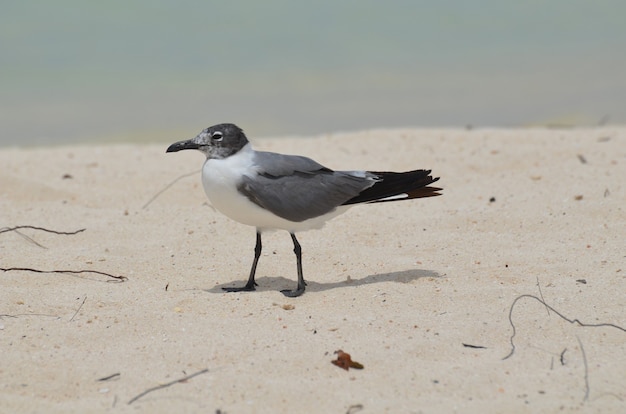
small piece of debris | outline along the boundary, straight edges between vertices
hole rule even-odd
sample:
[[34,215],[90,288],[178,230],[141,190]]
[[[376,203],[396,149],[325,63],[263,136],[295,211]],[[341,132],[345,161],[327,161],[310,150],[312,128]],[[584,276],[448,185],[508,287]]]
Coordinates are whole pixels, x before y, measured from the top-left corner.
[[285,310],[291,310],[295,309],[295,306],[291,304],[283,304],[275,303],[275,302],[271,304],[274,306],[280,307]]
[[119,379],[121,375],[120,373],[115,373],[111,375],[110,375],[97,379],[97,381],[101,382],[115,379]]
[[577,195],[573,198],[577,201],[579,201],[583,199],[583,195]]
[[346,412],[346,414],[354,414],[358,412],[359,411],[363,410],[364,406],[361,404],[353,404],[355,405],[351,405]]
[[363,365],[355,361],[352,361],[350,354],[346,353],[341,350],[337,350],[335,353],[338,359],[330,361],[335,365],[348,371],[350,367],[351,368],[356,369],[363,369],[364,367]]
[[67,174],[63,174],[62,179],[73,179],[73,176],[71,174],[65,173]]
[[496,200],[496,198],[494,197],[490,197],[489,201],[490,203],[494,203]]
[[576,282],[583,284],[587,284],[587,283],[586,279],[577,279]]
[[480,345],[474,345],[470,344],[462,343],[463,346],[467,348],[478,349],[487,349],[487,347]]
[[581,154],[578,154],[577,156],[579,160],[582,164],[586,164],[587,162],[586,158]]

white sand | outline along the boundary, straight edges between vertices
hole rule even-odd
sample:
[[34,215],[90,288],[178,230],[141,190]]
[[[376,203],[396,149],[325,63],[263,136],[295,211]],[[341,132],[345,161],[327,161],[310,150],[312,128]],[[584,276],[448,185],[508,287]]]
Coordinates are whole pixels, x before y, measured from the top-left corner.
[[[0,149],[0,226],[33,225],[61,231],[87,229],[71,237],[22,229],[45,249],[11,232],[0,234],[0,267],[70,270],[91,269],[128,277],[125,283],[113,283],[106,276],[0,272],[0,412],[261,412],[392,413],[427,412],[623,412],[626,402],[626,332],[611,327],[579,327],[566,322],[531,297],[519,300],[513,311],[516,351],[508,360],[501,359],[511,352],[509,309],[519,294],[543,295],[546,302],[567,317],[591,324],[606,322],[626,327],[626,128],[608,127],[600,129],[550,130],[408,130],[370,131],[305,139],[292,138],[256,140],[259,149],[308,155],[331,168],[389,170],[431,168],[444,188],[444,196],[414,201],[355,207],[321,230],[300,234],[308,289],[301,298],[287,299],[278,290],[296,286],[295,261],[288,233],[278,232],[264,236],[264,251],[257,273],[257,293],[222,293],[221,286],[244,283],[253,256],[254,230],[229,220],[208,206],[197,175],[180,180],[143,210],[142,206],[175,177],[201,168],[203,156],[194,150],[165,155],[167,145]],[[346,372],[330,363],[340,348],[366,368]],[[128,401],[145,390],[207,368],[207,373],[150,393],[128,406]],[[109,381],[96,380],[116,373],[120,375]]]

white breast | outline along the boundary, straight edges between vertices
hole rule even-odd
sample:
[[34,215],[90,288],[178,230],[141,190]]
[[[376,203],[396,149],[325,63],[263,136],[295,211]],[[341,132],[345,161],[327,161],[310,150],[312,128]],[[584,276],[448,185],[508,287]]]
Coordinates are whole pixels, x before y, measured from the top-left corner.
[[308,230],[322,227],[326,221],[344,212],[348,207],[340,207],[331,213],[301,222],[293,222],[279,217],[253,203],[246,197],[237,191],[237,187],[244,175],[252,178],[258,173],[252,162],[254,151],[249,143],[237,153],[225,159],[208,159],[203,166],[202,175],[202,181],[204,189],[212,205],[223,214],[234,220],[244,224],[256,227],[262,230],[282,229],[292,232]]

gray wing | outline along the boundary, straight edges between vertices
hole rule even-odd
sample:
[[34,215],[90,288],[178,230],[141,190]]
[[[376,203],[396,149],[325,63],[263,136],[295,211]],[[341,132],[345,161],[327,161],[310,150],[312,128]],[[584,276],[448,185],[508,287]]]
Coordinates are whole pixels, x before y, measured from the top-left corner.
[[254,203],[285,219],[295,222],[299,222],[331,212],[338,206],[356,196],[363,190],[372,186],[376,180],[376,176],[363,172],[337,172],[329,169],[309,158],[298,156],[293,156],[264,152],[257,152],[254,160],[259,174],[254,177],[244,176],[238,190]]

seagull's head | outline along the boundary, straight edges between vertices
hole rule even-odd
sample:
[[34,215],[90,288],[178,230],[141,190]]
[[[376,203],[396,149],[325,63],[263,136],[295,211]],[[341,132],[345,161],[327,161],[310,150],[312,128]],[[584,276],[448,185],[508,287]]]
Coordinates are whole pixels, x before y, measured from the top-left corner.
[[242,129],[233,124],[220,124],[209,127],[200,132],[195,138],[174,143],[167,148],[166,152],[176,152],[188,149],[196,149],[202,152],[210,159],[224,159],[236,153],[246,145],[248,141]]

